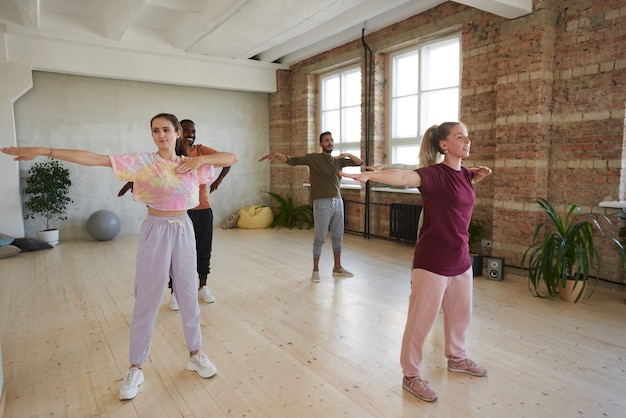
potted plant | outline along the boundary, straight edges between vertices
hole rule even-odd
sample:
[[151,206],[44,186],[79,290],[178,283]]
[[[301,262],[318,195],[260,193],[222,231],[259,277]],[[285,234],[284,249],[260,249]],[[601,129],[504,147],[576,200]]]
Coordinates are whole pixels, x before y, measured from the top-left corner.
[[547,221],[540,224],[536,227],[533,237],[533,242],[527,249],[522,257],[521,266],[528,266],[528,283],[530,291],[534,296],[554,298],[558,295],[562,299],[576,303],[585,297],[590,297],[599,278],[601,266],[601,259],[595,243],[596,234],[608,237],[620,250],[623,264],[625,257],[624,247],[616,237],[606,235],[602,224],[611,225],[611,221],[605,216],[592,213],[581,215],[579,206],[571,205],[563,218],[549,202],[541,197],[537,202],[548,217]]
[[294,205],[290,196],[284,197],[274,192],[266,192],[279,203],[278,209],[270,226],[272,228],[283,226],[292,229],[296,227],[299,229],[305,228],[310,229],[313,225],[313,210],[312,206],[307,204],[298,206]]
[[485,232],[483,224],[481,221],[472,218],[468,228],[469,240],[470,256],[472,263],[473,276],[482,276],[483,272],[483,256],[481,253],[481,245]]
[[45,229],[39,231],[39,238],[53,245],[58,244],[58,229],[53,228],[56,221],[67,219],[67,209],[72,200],[69,196],[69,189],[72,183],[70,177],[70,171],[57,160],[47,159],[46,161],[35,163],[28,171],[24,193],[27,199],[24,204],[26,211],[25,219],[34,219],[38,217],[42,217]]

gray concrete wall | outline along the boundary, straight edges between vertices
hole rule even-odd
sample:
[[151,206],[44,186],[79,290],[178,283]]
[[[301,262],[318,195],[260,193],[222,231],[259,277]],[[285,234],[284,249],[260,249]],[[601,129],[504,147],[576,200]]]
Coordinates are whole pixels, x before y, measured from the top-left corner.
[[[32,87],[32,76],[30,67],[20,65],[0,63],[0,147],[10,147],[16,145],[16,133],[14,119],[14,102]],[[19,179],[18,163],[11,161],[11,157],[0,154],[0,197],[0,232],[10,236],[19,237],[24,236],[24,231]]]
[[[39,145],[56,148],[78,148],[105,154],[156,150],[151,135],[149,121],[155,114],[163,112],[173,113],[181,119],[188,118],[196,121],[197,141],[218,150],[235,152],[240,160],[231,170],[219,189],[211,195],[216,227],[229,215],[243,206],[254,204],[269,204],[268,197],[259,191],[269,190],[269,166],[256,161],[269,150],[269,117],[268,94],[169,85],[68,75],[33,71],[33,88],[14,103],[17,142],[19,146]],[[61,241],[80,238],[90,238],[86,230],[86,221],[90,214],[101,209],[113,210],[122,220],[121,234],[136,234],[146,213],[145,205],[132,200],[130,193],[120,198],[117,193],[124,183],[117,181],[110,168],[98,167],[85,167],[69,163],[64,163],[70,170],[73,183],[70,192],[73,200],[67,220],[59,223]],[[35,237],[38,230],[42,229],[42,220],[24,220],[25,235]],[[19,162],[20,186],[24,187],[24,180],[33,162]]]

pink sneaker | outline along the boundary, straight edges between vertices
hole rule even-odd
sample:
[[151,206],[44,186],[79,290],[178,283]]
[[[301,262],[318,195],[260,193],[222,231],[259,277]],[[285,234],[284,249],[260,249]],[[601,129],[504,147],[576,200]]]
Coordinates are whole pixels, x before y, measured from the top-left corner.
[[433,390],[429,388],[427,381],[418,376],[412,377],[408,377],[404,376],[403,379],[403,388],[417,397],[423,401],[432,402],[437,399],[437,394]]
[[469,358],[465,359],[457,362],[456,361],[448,360],[448,370],[454,372],[466,373],[475,376],[481,377],[487,375],[487,369],[477,364]]

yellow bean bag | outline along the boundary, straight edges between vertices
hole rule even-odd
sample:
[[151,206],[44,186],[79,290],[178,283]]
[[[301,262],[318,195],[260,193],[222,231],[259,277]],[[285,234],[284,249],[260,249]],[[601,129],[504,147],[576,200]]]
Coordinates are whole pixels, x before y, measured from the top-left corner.
[[270,207],[258,205],[252,205],[241,208],[238,213],[239,217],[237,224],[237,228],[250,229],[259,229],[266,228],[273,222],[273,214]]

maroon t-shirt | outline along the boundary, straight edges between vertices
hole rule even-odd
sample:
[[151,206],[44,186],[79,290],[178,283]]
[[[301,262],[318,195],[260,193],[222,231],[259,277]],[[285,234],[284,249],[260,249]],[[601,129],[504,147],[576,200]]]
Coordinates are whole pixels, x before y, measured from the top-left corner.
[[468,226],[470,222],[475,201],[475,195],[472,183],[473,173],[470,169],[463,167],[457,171],[444,164],[437,164],[432,166],[417,169],[416,172],[420,175],[422,184],[419,188],[422,197],[423,211],[423,222],[414,253],[413,268],[420,268],[444,276],[455,276],[463,273],[469,269],[470,265]]

